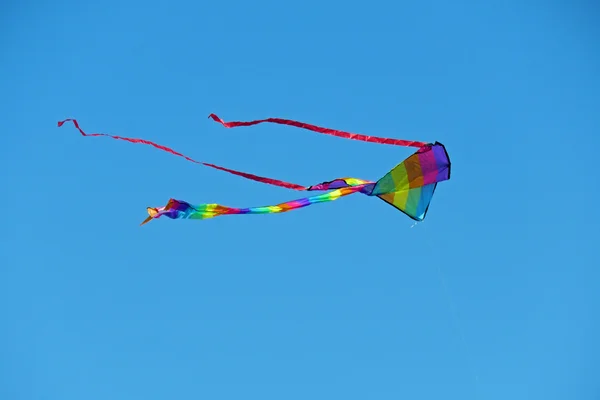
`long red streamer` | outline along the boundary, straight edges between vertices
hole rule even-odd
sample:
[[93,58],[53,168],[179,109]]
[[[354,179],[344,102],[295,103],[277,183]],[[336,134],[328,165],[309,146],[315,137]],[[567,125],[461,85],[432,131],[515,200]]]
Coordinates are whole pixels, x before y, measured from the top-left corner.
[[210,114],[208,117],[228,128],[231,128],[245,126],[250,126],[262,123],[273,123],[293,126],[309,130],[320,133],[348,139],[375,143],[402,146],[423,147],[427,143],[421,142],[379,137],[341,131],[317,126],[292,120],[277,118],[272,118],[243,122],[242,121],[226,122],[214,114]]
[[133,143],[149,145],[172,154],[183,158],[193,163],[199,164],[236,175],[252,180],[276,186],[302,191],[306,190],[309,188],[304,186],[271,178],[263,177],[256,175],[234,170],[208,163],[195,160],[168,147],[147,140],[135,138],[130,138],[107,134],[101,133],[85,133],[80,127],[76,119],[67,119],[58,122],[58,127],[62,127],[65,122],[72,122],[83,136],[96,137],[100,136],[109,137],[117,140],[121,140]]

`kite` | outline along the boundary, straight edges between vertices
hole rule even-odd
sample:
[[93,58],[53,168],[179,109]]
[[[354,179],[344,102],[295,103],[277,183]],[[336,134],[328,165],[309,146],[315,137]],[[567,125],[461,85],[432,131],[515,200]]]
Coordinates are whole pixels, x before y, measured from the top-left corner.
[[306,186],[238,171],[213,164],[195,160],[168,147],[143,139],[129,138],[101,133],[86,134],[75,119],[68,119],[58,122],[59,127],[70,120],[83,136],[103,136],[135,143],[149,145],[185,159],[189,161],[263,183],[300,191],[328,191],[327,193],[311,196],[274,205],[258,207],[237,208],[216,204],[208,204],[194,205],[187,202],[171,198],[164,207],[147,207],[148,216],[141,225],[163,216],[173,219],[206,219],[224,215],[245,214],[266,214],[286,212],[319,203],[329,202],[356,193],[377,197],[396,208],[415,221],[423,221],[427,213],[429,206],[438,183],[450,179],[451,162],[444,145],[438,142],[432,143],[377,137],[325,128],[296,121],[278,118],[271,118],[246,122],[225,122],[214,114],[209,114],[210,118],[227,128],[250,126],[266,122],[293,126],[323,134],[354,140],[374,143],[418,148],[418,150],[395,167],[379,180],[373,181],[355,178],[340,178],[310,186]]

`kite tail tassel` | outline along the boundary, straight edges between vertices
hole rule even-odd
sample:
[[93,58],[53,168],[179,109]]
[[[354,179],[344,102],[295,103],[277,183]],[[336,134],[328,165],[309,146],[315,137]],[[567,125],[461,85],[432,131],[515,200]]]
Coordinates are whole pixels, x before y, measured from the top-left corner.
[[148,217],[139,225],[142,226],[154,219],[156,215],[157,215],[159,211],[157,208],[151,207],[147,207],[147,209]]

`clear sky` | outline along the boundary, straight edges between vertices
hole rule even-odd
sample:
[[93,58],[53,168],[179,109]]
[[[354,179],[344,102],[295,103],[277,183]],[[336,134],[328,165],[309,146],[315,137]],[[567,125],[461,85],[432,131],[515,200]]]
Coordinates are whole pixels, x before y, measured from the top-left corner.
[[[0,398],[10,400],[116,400],[203,399],[220,400],[393,399],[588,400],[600,396],[600,324],[598,204],[600,188],[595,157],[599,143],[600,57],[598,9],[591,1],[294,1],[130,2],[20,1],[3,2],[0,20],[1,179],[3,215],[0,230]],[[255,183],[190,163],[149,147],[100,138],[84,138],[70,125],[57,129],[57,120],[77,118],[84,130],[155,140],[200,160],[307,185],[342,176],[378,179],[414,150],[342,140],[288,127],[268,125],[228,130],[206,118],[212,111],[228,121],[280,117],[366,134],[445,143],[453,163],[452,179],[439,185],[425,221],[418,225],[380,200],[358,195],[280,215],[222,217],[205,221],[160,220],[139,228],[147,206],[162,206],[171,196],[194,203],[217,202],[233,206],[261,206],[300,197],[302,193]]]

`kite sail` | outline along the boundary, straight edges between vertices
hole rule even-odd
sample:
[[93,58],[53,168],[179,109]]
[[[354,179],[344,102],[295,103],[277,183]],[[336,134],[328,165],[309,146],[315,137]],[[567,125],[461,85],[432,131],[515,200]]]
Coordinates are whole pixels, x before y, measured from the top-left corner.
[[331,191],[323,194],[307,197],[275,205],[258,207],[237,208],[216,204],[193,205],[187,202],[171,198],[164,207],[147,207],[148,216],[141,225],[163,216],[173,219],[205,219],[223,215],[244,214],[266,214],[286,212],[318,203],[329,202],[356,193],[377,197],[398,209],[411,218],[417,221],[422,221],[426,215],[438,182],[450,179],[451,164],[445,146],[439,142],[429,143],[373,136],[336,130],[287,119],[273,118],[243,122],[226,122],[214,114],[209,114],[210,118],[227,128],[250,126],[265,123],[272,123],[293,126],[319,133],[352,140],[382,144],[419,148],[416,152],[395,167],[391,171],[376,182],[357,178],[340,178],[310,186],[306,186],[243,172],[196,160],[170,148],[145,139],[130,138],[101,133],[85,133],[75,119],[68,119],[58,122],[58,127],[63,126],[65,122],[72,122],[83,136],[92,137],[102,136],[133,143],[148,145],[198,164],[263,183],[300,191]]

